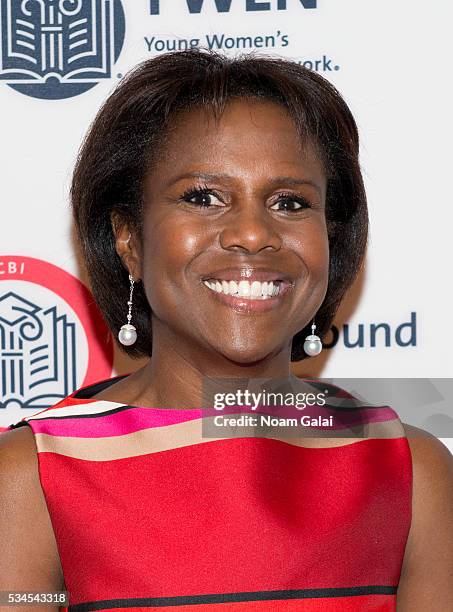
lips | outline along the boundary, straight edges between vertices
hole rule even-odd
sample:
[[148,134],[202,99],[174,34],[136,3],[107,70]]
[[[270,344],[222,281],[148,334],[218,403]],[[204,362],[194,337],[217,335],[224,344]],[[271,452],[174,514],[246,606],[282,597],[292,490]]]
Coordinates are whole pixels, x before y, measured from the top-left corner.
[[277,281],[241,280],[231,280],[229,281],[212,278],[203,281],[206,286],[217,293],[250,299],[268,299],[279,294],[282,287],[282,281]]
[[277,307],[281,302],[283,297],[294,285],[294,281],[284,273],[278,270],[250,268],[230,268],[214,271],[202,278],[203,283],[214,297],[238,311],[246,312],[265,311]]
[[292,282],[292,279],[285,273],[280,270],[268,268],[258,268],[247,266],[246,267],[226,268],[211,271],[207,274],[203,275],[203,280],[214,279],[222,281],[229,281],[233,280],[237,282],[241,280],[247,280],[251,282],[256,281],[281,281]]

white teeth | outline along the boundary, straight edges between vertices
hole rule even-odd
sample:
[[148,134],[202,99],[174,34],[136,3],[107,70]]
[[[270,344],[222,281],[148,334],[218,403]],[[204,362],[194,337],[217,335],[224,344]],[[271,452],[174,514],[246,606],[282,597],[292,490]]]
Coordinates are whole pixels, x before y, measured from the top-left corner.
[[268,299],[279,294],[281,285],[279,281],[267,281],[261,282],[256,280],[251,282],[247,280],[229,281],[212,279],[202,281],[207,287],[216,292],[238,297],[249,299]]
[[238,290],[239,296],[244,297],[249,297],[251,292],[251,287],[249,282],[245,280],[241,280],[238,285]]
[[253,281],[251,285],[251,289],[250,293],[252,297],[260,297],[262,294],[262,284],[258,281]]
[[228,294],[230,295],[234,295],[238,293],[238,284],[234,281],[230,281],[229,284]]

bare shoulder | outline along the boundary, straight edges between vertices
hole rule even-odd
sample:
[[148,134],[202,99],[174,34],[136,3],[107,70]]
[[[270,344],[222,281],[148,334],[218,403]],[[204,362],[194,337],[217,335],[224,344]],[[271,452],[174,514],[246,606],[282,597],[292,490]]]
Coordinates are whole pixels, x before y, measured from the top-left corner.
[[414,474],[414,483],[418,488],[427,487],[439,493],[449,491],[449,487],[453,484],[453,456],[445,444],[442,443],[437,437],[426,431],[417,427],[404,423],[403,425],[411,451]]
[[0,433],[0,485],[3,496],[7,493],[11,493],[15,490],[17,494],[24,494],[25,485],[29,486],[38,474],[38,464],[37,451],[33,433],[30,427],[25,426],[16,429],[5,431]]
[[410,446],[411,448],[413,460],[417,460],[424,458],[433,461],[442,459],[448,463],[453,460],[453,455],[449,450],[436,436],[425,430],[406,423],[402,423],[404,429]]
[[29,462],[33,463],[36,458],[36,447],[32,430],[27,426],[23,426],[18,428],[1,432],[0,437],[0,461],[2,461],[2,465],[6,465],[14,458],[15,461],[19,461],[23,463]]
[[23,426],[16,429],[0,432],[0,517],[0,540],[2,544],[0,559],[0,590],[16,589],[29,590],[51,589],[58,590],[64,584],[56,541],[40,481],[37,451],[34,436],[30,427]]
[[407,542],[398,591],[398,612],[404,612],[434,612],[453,609],[453,456],[445,445],[436,437],[422,429],[403,423],[412,455],[413,479],[412,522]]

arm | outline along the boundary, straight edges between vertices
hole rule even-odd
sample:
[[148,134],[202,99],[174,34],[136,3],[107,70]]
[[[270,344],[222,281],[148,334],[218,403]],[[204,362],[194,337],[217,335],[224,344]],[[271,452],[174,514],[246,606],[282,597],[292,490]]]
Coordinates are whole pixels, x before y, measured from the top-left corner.
[[413,467],[413,483],[412,522],[407,542],[397,596],[397,612],[436,612],[453,610],[453,457],[445,445],[434,436],[420,429],[403,423],[411,450]]
[[[53,530],[39,479],[37,451],[33,434],[28,425],[17,429],[0,433],[0,591],[31,591],[46,592],[64,589],[60,560]],[[26,606],[26,608],[43,612],[58,610],[58,606],[41,606]],[[0,610],[7,612],[24,611],[24,606],[0,606]]]

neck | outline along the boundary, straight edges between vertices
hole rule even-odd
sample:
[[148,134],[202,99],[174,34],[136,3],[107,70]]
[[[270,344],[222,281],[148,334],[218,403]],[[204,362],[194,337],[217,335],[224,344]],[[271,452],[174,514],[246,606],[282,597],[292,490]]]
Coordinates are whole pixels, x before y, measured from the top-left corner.
[[196,408],[202,406],[203,396],[208,384],[211,391],[219,385],[217,379],[228,378],[232,379],[277,378],[282,379],[292,376],[290,365],[290,345],[276,352],[252,363],[238,363],[213,350],[195,345],[192,338],[183,338],[167,328],[162,328],[157,321],[153,326],[153,356],[144,367],[133,375],[136,382],[136,397],[134,404],[139,405],[186,408]]

